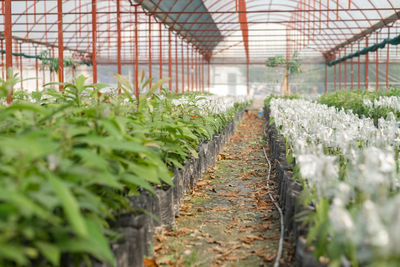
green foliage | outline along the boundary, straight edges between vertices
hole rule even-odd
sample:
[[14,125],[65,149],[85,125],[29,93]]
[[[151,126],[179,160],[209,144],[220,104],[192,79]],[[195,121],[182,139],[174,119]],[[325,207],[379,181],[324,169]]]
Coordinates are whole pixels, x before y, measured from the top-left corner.
[[[190,100],[188,104],[176,106],[171,102],[178,97],[162,91],[162,97],[152,93],[167,80],[158,81],[139,99],[132,97],[132,87],[122,76],[117,77],[125,93],[120,95],[100,93],[104,85],[86,84],[85,76],[79,76],[74,83],[52,83],[47,86],[62,85],[64,90],[60,92],[57,87],[16,99],[12,104],[0,106],[0,212],[0,266],[60,266],[62,255],[67,253],[81,262],[91,256],[115,266],[115,262],[108,242],[116,237],[107,224],[117,215],[132,211],[127,196],[138,194],[139,187],[154,193],[154,187],[164,184],[172,185],[170,168],[181,167],[189,156],[196,156],[199,142],[210,139],[224,126],[243,105],[239,105],[224,114],[201,115],[201,111],[196,105],[196,95],[186,95]],[[18,80],[18,75],[10,75],[10,79],[0,83],[1,99],[5,97]],[[149,82],[141,80],[141,89],[145,89]]]
[[296,94],[281,96],[276,95],[272,94],[270,95],[264,100],[264,104],[267,109],[269,109],[271,100],[276,98],[293,99],[299,99],[300,97],[300,96]]
[[339,109],[350,110],[355,114],[361,117],[363,116],[372,118],[375,122],[380,118],[386,118],[391,111],[397,117],[395,118],[400,118],[400,112],[394,112],[394,110],[390,108],[370,108],[362,103],[366,98],[372,102],[382,96],[400,96],[400,89],[393,88],[389,90],[374,92],[357,90],[353,91],[348,90],[338,91],[332,93],[321,95],[317,102],[324,104],[335,107]]
[[0,98],[4,98],[5,97],[11,92],[12,92],[15,86],[20,80],[20,79],[18,76],[18,74],[14,74],[12,69],[11,68],[7,70],[7,74],[8,78],[4,80],[1,77],[0,80]]
[[267,63],[267,67],[273,67],[271,68],[277,67],[281,67],[283,66],[288,69],[290,75],[291,74],[297,74],[302,72],[300,59],[298,56],[297,52],[294,52],[293,57],[287,60],[284,56],[280,55],[273,57],[268,58]]
[[[49,67],[50,72],[58,72],[59,62],[58,58],[50,58],[47,50],[45,50],[40,53],[40,57],[39,57],[42,62],[43,65],[48,65]],[[76,69],[77,65],[77,63],[71,58],[64,58],[63,63],[64,63],[64,67],[71,67],[72,69]]]

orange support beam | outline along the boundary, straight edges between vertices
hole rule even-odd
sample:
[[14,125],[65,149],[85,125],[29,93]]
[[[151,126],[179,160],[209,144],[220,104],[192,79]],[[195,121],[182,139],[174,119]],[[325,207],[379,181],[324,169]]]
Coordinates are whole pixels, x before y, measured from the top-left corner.
[[[59,82],[62,83],[64,82],[64,71],[63,52],[64,48],[63,39],[63,13],[62,0],[58,0],[58,6],[57,4],[58,12],[58,59],[59,57],[58,66],[58,70]],[[59,90],[62,91],[62,87],[60,84]]]
[[168,64],[168,68],[169,86],[169,91],[171,94],[172,90],[172,50],[171,45],[172,47],[171,40],[171,29],[169,29],[168,32]]
[[93,83],[97,83],[97,65],[96,56],[97,52],[96,48],[97,44],[97,0],[92,0],[92,54],[93,74]]
[[[121,58],[121,45],[122,47],[121,38],[122,38],[121,31],[121,17],[120,4],[120,0],[118,0],[116,1],[117,13],[117,68],[118,74],[122,75]],[[119,84],[118,87],[118,94],[121,94],[121,89]]]
[[139,53],[138,44],[139,46],[138,37],[138,7],[136,4],[135,9],[135,93],[136,99],[139,99],[139,72],[138,67],[139,69],[138,61],[139,63]]
[[240,28],[242,33],[245,52],[247,65],[247,93],[249,94],[250,89],[249,86],[249,58],[249,42],[248,38],[249,34],[248,27],[247,14],[246,1],[244,0],[237,0],[237,11],[239,12],[238,16],[239,18]]
[[149,84],[149,88],[153,87],[152,86],[152,28],[151,17],[149,14],[148,27],[148,45],[149,63],[149,80],[150,78]]
[[[4,19],[4,25],[6,56],[6,70],[7,70],[13,66],[12,63],[12,41],[13,43],[12,36],[12,7],[11,0],[5,0],[5,5],[4,10],[5,14]],[[8,72],[6,71],[6,75],[8,75]]]

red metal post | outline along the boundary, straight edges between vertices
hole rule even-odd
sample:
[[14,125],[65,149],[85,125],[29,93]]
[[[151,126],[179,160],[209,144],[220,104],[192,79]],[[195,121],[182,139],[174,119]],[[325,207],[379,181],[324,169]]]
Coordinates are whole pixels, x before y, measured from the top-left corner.
[[[64,82],[64,75],[63,77],[64,71],[63,52],[64,49],[63,44],[63,13],[62,0],[58,0],[58,6],[57,4],[58,12],[58,59],[59,57],[58,66],[58,70],[59,82],[62,83]],[[63,87],[60,85],[58,90],[62,91]],[[54,51],[53,54],[54,56]]]
[[[116,0],[117,12],[117,68],[118,74],[122,75],[121,58],[121,45],[122,47],[121,38],[121,17],[120,4],[120,0]],[[118,94],[121,94],[121,91],[120,84],[118,84]]]
[[136,99],[139,99],[139,64],[138,66],[139,60],[139,52],[138,45],[139,47],[138,36],[138,5],[135,5],[135,93]]
[[[247,95],[251,94],[250,93],[250,74],[249,67],[249,63],[248,60],[246,64],[247,76],[246,74],[247,78]],[[290,91],[289,87],[288,90]]]
[[195,51],[194,56],[194,82],[196,90],[197,91],[199,91],[198,80],[198,58],[197,51]]
[[210,65],[210,61],[208,61],[208,92],[210,92],[211,84],[210,75],[211,77],[210,72],[211,72]]
[[[5,77],[5,68],[4,59],[4,55],[5,54],[1,53],[1,60],[2,74],[2,78],[4,81]],[[2,40],[1,38],[0,42],[1,46],[0,49],[3,50],[4,50],[3,38]],[[4,1],[2,4],[4,5]]]
[[339,92],[342,88],[342,63],[339,63]]
[[191,91],[196,91],[196,88],[194,88],[195,84],[194,86],[194,50],[192,47],[191,60]]
[[[162,25],[163,24],[159,23],[159,66],[160,70],[159,75],[161,80],[163,76],[163,72],[162,68],[163,66],[162,57]],[[160,88],[161,90],[161,87]]]
[[[389,88],[389,64],[390,48],[390,44],[387,44],[387,49],[386,66],[386,73],[385,77],[386,81],[386,88]],[[390,38],[390,28],[388,28],[388,38]]]
[[[377,49],[376,52],[376,91],[380,90],[379,89],[379,49]],[[378,33],[377,31],[376,36],[376,43],[378,43],[379,38]]]
[[187,91],[190,91],[190,70],[189,63],[190,65],[189,50],[189,45],[188,42],[186,48],[187,52],[187,57],[186,61],[187,67]]
[[171,31],[169,28],[168,33],[168,75],[170,79],[169,80],[169,91],[171,94],[172,90],[172,59],[171,36]]
[[[365,89],[368,90],[369,82],[369,53],[368,53],[364,56],[366,57],[365,62]],[[368,47],[369,39],[370,38],[366,37],[366,43],[365,47]]]
[[185,72],[184,55],[184,44],[182,39],[181,41],[181,52],[182,60],[181,58],[182,62],[182,93],[186,92],[185,91]]
[[[8,78],[8,69],[13,67],[12,60],[12,41],[13,43],[12,36],[12,5],[11,0],[5,0],[5,5],[4,10],[5,8],[4,25],[4,33],[6,49],[6,74]],[[10,97],[11,99],[12,93],[12,92],[11,92]]]
[[337,77],[336,76],[337,66],[335,63],[334,68],[334,91],[336,91],[336,83]]
[[178,39],[176,34],[175,36],[175,71],[176,87],[175,92],[178,93],[179,93],[179,79],[178,72],[179,68],[178,57]]
[[[358,74],[357,80],[358,78],[357,84],[358,82],[358,90],[362,89],[361,88],[360,72],[360,56],[358,56],[358,64],[357,62],[358,66],[358,72],[357,76]],[[358,50],[360,50],[360,43],[358,43]]]
[[[351,90],[355,89],[354,88],[353,83],[354,85],[354,69],[353,58],[349,59],[351,60],[351,72],[350,70],[351,76]],[[351,53],[353,53],[353,46],[351,46]]]
[[202,58],[202,92],[204,92],[205,86],[205,69],[204,58]]
[[96,52],[97,40],[97,0],[92,0],[92,57],[93,77],[93,83],[97,83],[97,63],[96,58],[97,50]]
[[327,74],[327,66],[325,63],[325,92],[326,94],[328,89],[327,86],[327,77],[328,79]]
[[[22,90],[23,88],[23,60],[22,62],[23,57],[21,55],[19,58],[20,65],[19,63],[20,71],[20,84]],[[23,42],[19,43],[19,52],[22,53],[22,43]]]
[[[347,60],[343,62],[344,66],[344,85],[343,89],[347,89]],[[346,56],[346,48],[344,51],[344,56]]]
[[149,14],[148,27],[148,36],[149,54],[149,80],[150,78],[149,86],[151,89],[152,83],[152,37],[151,39],[152,32],[152,28],[151,17]]
[[[35,60],[35,66],[36,82],[36,91],[39,91],[39,60],[37,57]],[[37,47],[35,47],[35,55],[38,55]]]

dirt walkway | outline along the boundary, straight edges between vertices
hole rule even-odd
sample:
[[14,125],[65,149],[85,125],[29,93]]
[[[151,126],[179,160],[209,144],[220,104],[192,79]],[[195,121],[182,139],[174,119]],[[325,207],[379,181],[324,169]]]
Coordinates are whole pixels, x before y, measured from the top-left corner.
[[[218,156],[218,160],[214,168],[208,170],[193,192],[185,197],[180,213],[180,217],[176,220],[176,228],[171,231],[165,231],[156,237],[155,250],[155,260],[158,265],[165,266],[272,266],[275,259],[280,233],[279,215],[268,197],[265,183],[267,175],[267,164],[263,157],[262,146],[265,145],[262,139],[263,123],[262,117],[250,112],[238,128],[236,134],[228,143],[222,153]],[[284,244],[284,257],[281,261],[281,266],[290,266],[290,261],[292,257],[292,248]]]

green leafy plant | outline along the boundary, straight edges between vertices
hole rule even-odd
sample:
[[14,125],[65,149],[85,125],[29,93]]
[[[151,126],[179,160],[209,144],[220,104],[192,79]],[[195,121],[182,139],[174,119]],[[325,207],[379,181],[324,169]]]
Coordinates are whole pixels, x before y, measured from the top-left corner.
[[[228,122],[233,119],[233,115],[247,104],[239,104],[224,114],[202,115],[201,110],[196,104],[199,99],[197,94],[178,96],[162,91],[160,95],[155,94],[155,89],[161,86],[167,79],[156,82],[147,93],[137,99],[132,97],[133,87],[122,77],[117,77],[124,89],[124,94],[102,94],[103,85],[87,84],[85,76],[80,76],[72,83],[50,83],[43,92],[35,92],[8,105],[0,105],[0,201],[0,266],[60,266],[66,254],[75,263],[90,262],[90,256],[115,266],[115,261],[110,248],[110,242],[118,237],[108,225],[116,216],[133,211],[127,196],[136,195],[143,189],[153,193],[155,187],[163,184],[172,185],[170,170],[175,167],[182,168],[188,157],[196,156],[199,142],[210,139]],[[16,73],[0,83],[1,98],[5,99],[19,79]],[[189,103],[177,106],[172,101],[178,97],[188,97]],[[141,90],[145,90],[149,83],[141,73]],[[63,85],[63,92],[50,87]]]

